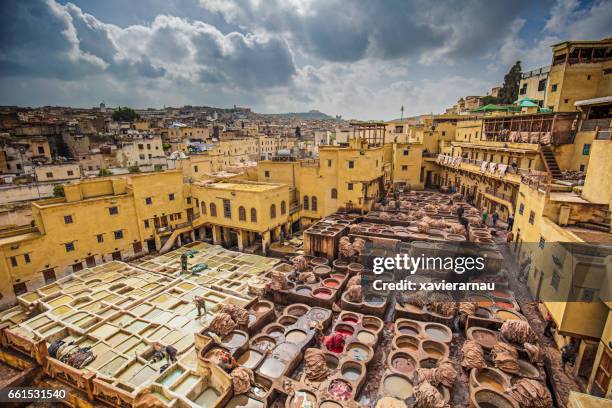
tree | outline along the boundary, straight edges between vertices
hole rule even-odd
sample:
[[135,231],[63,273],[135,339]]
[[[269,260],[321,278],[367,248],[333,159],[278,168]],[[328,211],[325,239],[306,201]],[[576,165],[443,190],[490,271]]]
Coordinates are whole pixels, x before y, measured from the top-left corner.
[[140,169],[139,166],[135,165],[137,166],[132,166],[128,167],[129,174],[130,173],[140,173]]
[[63,185],[58,185],[55,185],[53,189],[53,196],[56,197],[64,197],[65,195],[64,189]]
[[163,143],[162,146],[163,150],[168,150],[172,148],[170,147],[172,147],[170,143]]
[[109,170],[105,168],[101,168],[99,171],[98,176],[107,176],[112,175],[112,172]]
[[295,136],[297,139],[301,139],[301,130],[300,126],[297,126],[295,129]]
[[504,82],[500,91],[498,99],[498,103],[505,104],[513,104],[518,98],[519,88],[519,84],[521,77],[522,70],[520,61],[516,61],[504,78]]
[[123,107],[123,108],[119,106],[113,113],[112,115],[112,119],[117,122],[131,122],[138,118],[138,116],[134,110],[128,107]]

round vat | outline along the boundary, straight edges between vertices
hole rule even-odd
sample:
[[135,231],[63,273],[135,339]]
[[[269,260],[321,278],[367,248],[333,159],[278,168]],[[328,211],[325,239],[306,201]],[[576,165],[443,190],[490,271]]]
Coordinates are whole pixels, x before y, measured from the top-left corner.
[[344,379],[351,381],[358,381],[362,374],[362,366],[356,362],[348,362],[344,363],[341,369],[341,373]]
[[263,354],[257,351],[248,349],[238,358],[237,362],[241,365],[252,370],[257,366],[264,356]]
[[490,307],[494,305],[493,299],[487,296],[483,295],[472,295],[467,298],[467,302],[468,301],[476,302],[480,307]]
[[413,385],[411,381],[406,377],[402,375],[396,374],[392,374],[385,377],[383,381],[383,386],[386,393],[394,397],[404,400],[412,396],[413,394]]
[[480,388],[473,393],[471,404],[477,408],[516,408],[509,398],[495,391],[488,389],[484,388]]
[[339,363],[339,358],[326,352],[325,357],[327,367],[331,370],[334,370],[338,367]]
[[348,269],[349,262],[342,260],[336,259],[338,260],[334,260],[332,264],[335,271],[344,272]]
[[257,302],[257,303],[253,305],[252,310],[253,312],[258,314],[268,312],[271,308],[272,310],[272,305],[270,303],[266,302]]
[[382,305],[385,301],[385,300],[382,296],[375,294],[366,294],[364,297],[364,303],[370,304],[373,305]]
[[320,265],[322,266],[317,266],[313,268],[313,271],[317,276],[322,277],[329,275],[331,272],[331,267],[330,267],[326,265]]
[[258,349],[263,351],[272,350],[276,345],[275,339],[269,336],[264,336],[262,335],[255,339],[254,339],[252,344]]
[[359,317],[356,315],[352,313],[343,313],[340,318],[341,321],[348,323],[355,324],[359,322]]
[[511,299],[512,297],[511,293],[501,290],[496,290],[492,292],[491,295],[497,298],[506,299]]
[[500,300],[496,301],[495,302],[495,306],[502,309],[511,310],[509,309],[514,309],[514,305],[512,303],[504,301],[498,301]]
[[467,330],[467,335],[468,339],[474,340],[481,345],[484,349],[490,349],[498,343],[497,333],[493,331],[483,328],[477,327],[473,327]]
[[284,327],[290,326],[296,323],[297,322],[297,318],[293,316],[289,316],[285,315],[286,316],[282,316],[278,319],[278,323],[281,325],[286,326]]
[[419,338],[409,335],[401,335],[396,337],[393,341],[396,348],[400,350],[404,350],[414,352],[418,350],[420,342]]
[[328,392],[333,396],[333,398],[339,401],[346,401],[351,399],[353,387],[347,381],[339,379],[334,379],[330,384],[328,388]]
[[447,234],[445,238],[450,241],[457,242],[462,242],[466,241],[466,240],[465,236],[457,234]]
[[346,278],[346,274],[340,273],[333,273],[329,276],[332,278],[337,280],[341,282]]
[[495,316],[500,319],[505,321],[508,320],[523,320],[523,316],[516,312],[509,310],[499,310],[495,312]]
[[332,292],[330,289],[326,288],[318,288],[313,291],[313,296],[320,299],[330,299],[332,296]]
[[434,340],[446,343],[450,342],[452,339],[452,332],[449,328],[445,326],[440,324],[430,323],[425,326],[424,330],[428,337]]
[[348,265],[348,271],[352,274],[354,274],[362,272],[364,270],[364,266],[362,264],[353,262]]
[[433,358],[424,358],[419,361],[419,367],[424,368],[435,368],[437,364],[438,360],[439,359]]
[[323,401],[319,406],[319,408],[342,408],[344,407],[340,404],[336,402],[327,400],[328,401]]
[[368,346],[362,343],[351,343],[347,348],[348,355],[356,360],[360,361],[364,361],[369,360],[370,356],[370,350]]
[[286,310],[285,309],[285,314],[292,316],[298,317],[302,316],[307,313],[309,309],[308,306],[301,304],[297,304],[289,306],[288,306]]
[[375,334],[373,332],[365,330],[362,330],[357,333],[357,339],[361,342],[369,345],[373,345],[376,344],[377,338]]
[[367,330],[376,332],[380,330],[381,329],[383,324],[381,320],[377,318],[368,316],[365,316],[362,321],[362,326]]
[[439,359],[445,356],[447,350],[444,344],[436,341],[427,340],[422,342],[422,348],[424,352],[435,359]]
[[490,318],[494,315],[493,314],[488,308],[481,307],[478,307],[475,313],[475,314],[477,317],[486,318]]
[[267,327],[264,332],[275,339],[283,335],[285,330],[285,327],[281,325],[277,324],[274,324]]
[[304,331],[298,330],[291,330],[286,334],[285,339],[288,342],[298,344],[302,343],[307,337],[307,335]]
[[346,336],[352,336],[354,332],[354,328],[348,324],[338,323],[335,327],[335,332],[341,333],[342,334]]
[[337,280],[332,278],[328,278],[328,279],[323,280],[323,285],[328,288],[334,289],[338,289],[340,286],[340,281]]
[[405,352],[399,351],[391,354],[389,359],[391,367],[400,372],[407,374],[412,374],[416,368],[417,364],[415,358]]
[[310,262],[311,265],[316,266],[327,266],[329,263],[328,259],[327,259],[323,257],[314,257]]
[[305,296],[310,296],[312,291],[312,289],[308,286],[302,285],[295,287],[295,292],[300,295]]
[[277,378],[281,377],[286,368],[285,363],[271,356],[269,356],[264,360],[262,364],[259,368],[259,373],[270,378]]
[[490,368],[477,369],[473,369],[470,374],[470,384],[473,388],[482,387],[491,389],[498,392],[502,393],[510,386],[510,382],[508,380],[499,370]]
[[417,323],[409,322],[404,321],[397,324],[396,329],[400,334],[413,335],[419,335],[421,331],[421,328]]

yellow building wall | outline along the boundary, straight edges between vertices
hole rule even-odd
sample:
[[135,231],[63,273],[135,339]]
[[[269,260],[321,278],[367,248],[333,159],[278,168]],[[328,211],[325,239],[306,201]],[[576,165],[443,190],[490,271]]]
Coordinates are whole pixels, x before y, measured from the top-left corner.
[[603,179],[609,181],[612,174],[612,141],[594,140],[591,146],[589,167],[588,168],[584,186],[582,192],[585,199],[595,203],[606,203],[612,206],[612,183],[608,182],[602,182]]

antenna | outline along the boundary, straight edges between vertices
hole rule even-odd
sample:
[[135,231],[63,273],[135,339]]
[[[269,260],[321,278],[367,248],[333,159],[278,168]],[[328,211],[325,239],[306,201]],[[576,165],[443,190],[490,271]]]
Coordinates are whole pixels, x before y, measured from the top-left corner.
[[401,113],[401,115],[400,120],[404,120],[403,119],[404,106],[402,105],[400,109]]

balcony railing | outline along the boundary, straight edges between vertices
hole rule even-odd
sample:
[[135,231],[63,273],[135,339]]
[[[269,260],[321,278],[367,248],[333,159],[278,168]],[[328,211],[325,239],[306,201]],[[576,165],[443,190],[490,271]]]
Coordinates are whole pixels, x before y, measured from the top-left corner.
[[[530,174],[530,169],[521,168],[519,167],[514,167],[509,164],[506,170],[506,174],[511,174],[526,175]],[[461,158],[461,163],[476,166],[480,169],[482,166],[483,160],[466,158]],[[440,164],[449,167],[456,167],[451,163],[446,163],[445,164],[443,160]],[[488,166],[486,172],[490,174]],[[498,166],[495,171],[498,172]],[[495,163],[499,166],[500,163]],[[455,158],[456,156],[452,157]],[[486,162],[489,163],[491,162]]]
[[513,196],[510,194],[505,193],[491,189],[486,189],[486,193],[488,194],[504,200],[511,203],[513,202]]

